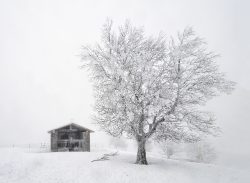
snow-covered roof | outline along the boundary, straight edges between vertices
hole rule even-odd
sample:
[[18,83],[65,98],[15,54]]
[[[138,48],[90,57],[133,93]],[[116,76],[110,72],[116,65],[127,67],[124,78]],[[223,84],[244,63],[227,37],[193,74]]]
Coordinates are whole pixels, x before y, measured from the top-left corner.
[[95,132],[87,128],[74,123],[70,123],[70,124],[65,125],[58,128],[53,129],[47,132],[50,133],[57,130],[64,128],[68,126],[73,126],[77,128],[78,129],[80,129],[84,131]]

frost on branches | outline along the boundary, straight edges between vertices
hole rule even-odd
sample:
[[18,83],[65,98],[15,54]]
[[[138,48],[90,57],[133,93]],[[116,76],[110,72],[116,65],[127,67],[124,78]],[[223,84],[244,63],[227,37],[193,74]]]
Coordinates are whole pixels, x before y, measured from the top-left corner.
[[191,28],[186,29],[175,38],[167,39],[161,35],[157,37],[149,37],[145,36],[143,29],[134,27],[128,22],[114,31],[112,21],[108,20],[104,25],[102,31],[102,38],[100,42],[94,46],[84,46],[82,54],[83,66],[89,70],[94,87],[96,101],[95,108],[96,112],[95,119],[97,124],[104,130],[113,136],[119,136],[123,134],[130,138],[134,138],[138,144],[138,148],[136,164],[147,164],[145,144],[148,139],[152,138],[158,141],[164,140],[181,141],[186,141],[190,142],[198,140],[201,133],[210,134],[215,134],[217,128],[214,124],[214,118],[211,113],[199,110],[199,106],[205,104],[208,100],[221,93],[231,93],[234,83],[226,80],[223,73],[219,72],[218,67],[215,61],[217,55],[211,52],[207,51],[204,40],[196,36]]

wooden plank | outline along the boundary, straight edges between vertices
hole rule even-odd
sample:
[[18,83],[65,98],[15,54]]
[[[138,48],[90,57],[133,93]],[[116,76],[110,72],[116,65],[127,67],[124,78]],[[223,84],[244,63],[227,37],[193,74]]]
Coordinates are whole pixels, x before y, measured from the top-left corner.
[[78,132],[79,131],[80,133],[80,130],[76,129],[61,129],[56,131],[61,132]]

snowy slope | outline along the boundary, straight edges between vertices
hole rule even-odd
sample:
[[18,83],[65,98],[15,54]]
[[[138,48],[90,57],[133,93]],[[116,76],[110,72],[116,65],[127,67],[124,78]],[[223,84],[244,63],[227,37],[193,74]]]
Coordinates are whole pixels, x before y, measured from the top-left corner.
[[161,183],[221,183],[246,183],[250,181],[250,175],[248,175],[249,170],[237,170],[231,169],[221,166],[195,163],[176,160],[169,160],[161,158],[148,157],[150,165],[146,166],[142,166],[134,164],[135,154],[121,153],[107,161],[102,161],[92,162],[90,161],[97,158],[106,152],[78,152],[44,153],[24,152],[23,150],[12,148],[0,148],[0,182],[4,183],[81,183],[85,182],[92,183],[131,183],[135,182],[152,183],[152,182]]

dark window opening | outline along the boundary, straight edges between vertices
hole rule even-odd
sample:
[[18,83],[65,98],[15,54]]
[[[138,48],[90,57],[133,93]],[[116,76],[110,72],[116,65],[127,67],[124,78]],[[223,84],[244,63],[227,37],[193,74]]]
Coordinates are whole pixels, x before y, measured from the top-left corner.
[[69,139],[69,138],[68,134],[63,134],[61,137],[61,139]]

